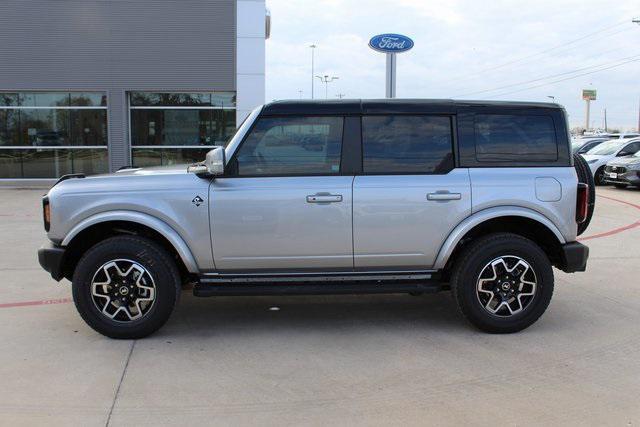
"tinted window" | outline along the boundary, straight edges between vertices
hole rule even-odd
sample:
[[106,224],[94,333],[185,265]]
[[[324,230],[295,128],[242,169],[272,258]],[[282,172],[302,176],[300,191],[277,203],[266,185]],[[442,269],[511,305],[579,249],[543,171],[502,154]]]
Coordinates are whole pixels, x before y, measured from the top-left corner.
[[363,169],[365,173],[403,173],[408,174],[445,173],[453,169],[451,118],[443,116],[368,116],[363,118],[362,124],[363,146]]
[[622,155],[626,155],[635,154],[639,149],[640,151],[640,143],[633,143],[626,145],[623,149],[619,154]]
[[555,161],[558,157],[556,138],[553,119],[549,116],[507,115],[490,114],[486,115],[475,115],[476,157],[478,161],[513,161],[522,162]]
[[254,127],[250,134],[240,147],[233,167],[238,175],[249,176],[338,174],[340,170],[340,164],[343,124],[343,117],[293,117],[291,118],[261,118]]

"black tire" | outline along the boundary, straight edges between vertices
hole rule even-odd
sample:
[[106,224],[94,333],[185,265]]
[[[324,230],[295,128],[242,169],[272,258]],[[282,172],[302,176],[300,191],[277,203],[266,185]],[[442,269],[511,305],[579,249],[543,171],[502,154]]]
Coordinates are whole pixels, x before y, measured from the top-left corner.
[[584,233],[588,227],[591,221],[595,208],[596,195],[594,178],[585,159],[580,154],[574,154],[574,166],[578,177],[578,181],[581,183],[587,184],[589,189],[589,198],[587,216],[585,221],[578,225],[577,235],[580,235]]
[[[73,298],[78,312],[88,325],[98,332],[109,337],[119,339],[131,339],[142,338],[151,334],[163,326],[170,316],[178,299],[181,288],[180,276],[176,265],[165,249],[150,239],[137,236],[116,236],[107,239],[91,247],[81,258],[74,272],[72,282]],[[126,319],[119,321],[110,318],[101,312],[97,305],[103,303],[111,309],[117,311],[119,306],[106,304],[106,299],[96,299],[92,294],[92,280],[107,269],[101,268],[113,260],[123,260],[124,264],[141,266],[151,278],[150,282],[155,288],[155,299],[149,304],[148,309],[140,318],[134,320]],[[114,282],[122,278],[111,271],[111,275],[115,277]],[[127,312],[123,311],[116,316],[126,316]],[[113,289],[109,286],[103,289]]]
[[626,189],[628,185],[626,184],[614,184],[615,188],[622,189]]
[[604,181],[604,166],[596,170],[594,177],[594,181],[596,186],[603,186],[608,184]]
[[[526,328],[535,322],[544,312],[550,303],[553,292],[554,282],[552,266],[547,256],[534,242],[521,236],[509,233],[495,233],[481,238],[471,243],[462,251],[453,268],[450,282],[453,295],[461,312],[470,323],[479,329],[491,333],[514,333]],[[501,257],[518,257],[526,262],[535,275],[537,284],[535,292],[520,312],[504,316],[493,314],[485,308],[477,291],[480,276],[490,263]],[[501,288],[497,285],[496,290]]]

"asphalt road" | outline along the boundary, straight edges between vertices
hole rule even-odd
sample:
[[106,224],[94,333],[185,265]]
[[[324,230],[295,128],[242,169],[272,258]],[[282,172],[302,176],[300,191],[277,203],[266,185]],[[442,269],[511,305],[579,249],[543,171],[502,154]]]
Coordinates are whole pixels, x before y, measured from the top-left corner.
[[40,215],[40,190],[0,190],[0,425],[155,425],[196,423],[226,425],[464,425],[640,425],[640,191],[600,188],[595,219],[585,236],[592,253],[587,273],[569,275],[556,271],[556,292],[547,313],[531,328],[514,335],[488,335],[474,330],[458,315],[449,293],[416,297],[402,295],[364,296],[194,298],[186,290],[170,322],[151,338],[134,341],[115,341],[97,334],[83,323],[72,304],[69,282],[55,283],[37,264],[35,252],[44,239]]

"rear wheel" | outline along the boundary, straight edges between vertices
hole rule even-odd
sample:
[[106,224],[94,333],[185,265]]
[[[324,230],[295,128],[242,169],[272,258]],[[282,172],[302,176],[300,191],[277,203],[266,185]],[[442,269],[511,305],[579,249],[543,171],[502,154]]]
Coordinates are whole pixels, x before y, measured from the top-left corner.
[[604,180],[604,167],[600,167],[595,173],[594,179],[595,183],[595,185],[601,186],[606,184]]
[[533,242],[518,235],[507,233],[495,233],[479,239],[468,246],[461,254],[454,266],[451,277],[452,292],[460,310],[470,323],[484,331],[492,333],[510,333],[519,331],[531,325],[544,313],[550,302],[553,293],[554,281],[551,263],[544,252]]
[[180,289],[180,276],[174,261],[162,247],[149,239],[137,236],[117,236],[105,240],[90,248],[80,260],[75,270],[72,281],[73,297],[77,310],[88,325],[102,334],[114,338],[142,338],[156,331],[169,319],[178,298]]

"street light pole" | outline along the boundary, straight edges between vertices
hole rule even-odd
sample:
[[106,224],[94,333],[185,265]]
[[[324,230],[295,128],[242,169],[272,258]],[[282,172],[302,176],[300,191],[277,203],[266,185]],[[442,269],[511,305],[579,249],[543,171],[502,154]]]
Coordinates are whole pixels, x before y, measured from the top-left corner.
[[328,99],[328,83],[332,82],[335,80],[339,79],[339,77],[335,76],[323,75],[325,76],[315,76],[321,80],[321,82],[325,83],[325,99]]
[[311,49],[311,99],[314,99],[314,76],[315,72],[314,67],[314,53],[317,46],[313,44],[309,46]]
[[555,102],[555,96],[547,96],[547,98],[551,99],[554,104]]

